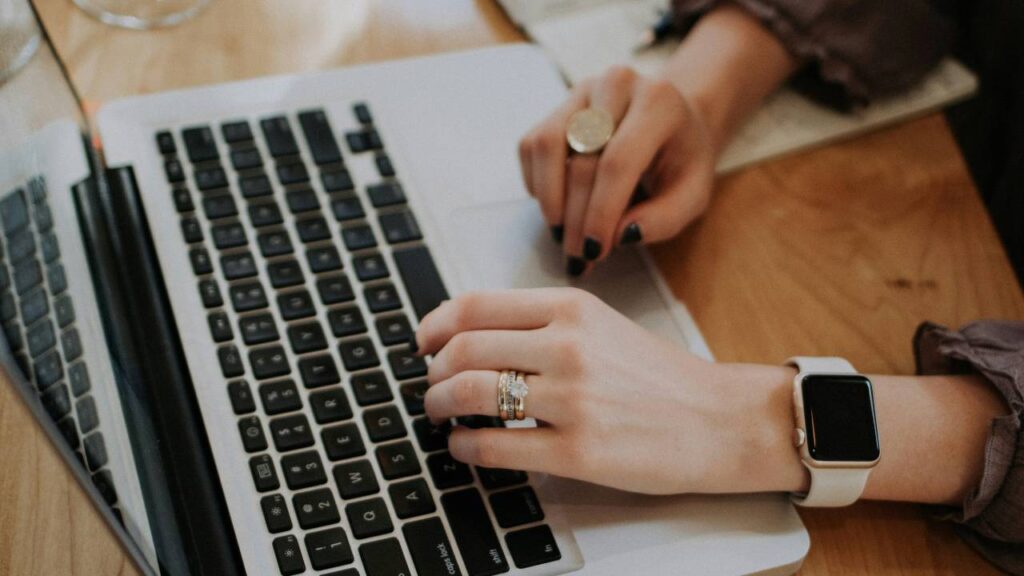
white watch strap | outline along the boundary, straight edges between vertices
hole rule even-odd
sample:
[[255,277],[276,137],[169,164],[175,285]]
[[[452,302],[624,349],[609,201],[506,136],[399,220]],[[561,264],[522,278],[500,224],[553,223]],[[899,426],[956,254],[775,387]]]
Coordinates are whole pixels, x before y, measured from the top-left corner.
[[[812,507],[840,507],[849,505],[857,501],[862,494],[871,470],[870,468],[822,468],[812,467],[804,460],[803,465],[809,470],[811,478],[809,490],[806,494],[795,493],[791,494],[792,501],[798,505]],[[785,364],[796,367],[800,374],[858,374],[850,362],[840,357],[792,357]]]

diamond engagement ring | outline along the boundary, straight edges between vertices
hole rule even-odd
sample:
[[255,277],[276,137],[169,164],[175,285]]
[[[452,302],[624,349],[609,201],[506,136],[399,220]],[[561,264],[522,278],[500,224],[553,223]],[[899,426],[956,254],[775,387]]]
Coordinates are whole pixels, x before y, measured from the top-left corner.
[[509,385],[509,393],[513,399],[515,420],[523,420],[525,417],[525,398],[530,390],[525,381],[525,375],[521,373],[515,373],[515,377]]
[[503,421],[516,420],[523,420],[525,416],[525,398],[529,390],[525,380],[525,374],[512,370],[504,370],[499,373],[497,392],[497,399],[499,416]]

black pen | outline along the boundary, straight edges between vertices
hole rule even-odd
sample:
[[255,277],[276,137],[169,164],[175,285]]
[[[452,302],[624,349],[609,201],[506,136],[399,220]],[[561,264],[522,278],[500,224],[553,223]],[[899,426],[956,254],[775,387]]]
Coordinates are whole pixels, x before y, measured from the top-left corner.
[[650,48],[659,43],[675,32],[675,25],[674,16],[671,10],[663,13],[657,22],[650,28],[646,30],[641,34],[635,47],[633,52],[638,52]]

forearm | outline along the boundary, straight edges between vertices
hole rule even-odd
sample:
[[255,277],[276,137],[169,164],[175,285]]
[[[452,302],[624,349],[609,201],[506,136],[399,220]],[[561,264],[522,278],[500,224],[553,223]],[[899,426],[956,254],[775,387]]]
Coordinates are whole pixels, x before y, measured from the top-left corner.
[[704,118],[710,128],[716,153],[720,153],[736,130],[749,115],[756,110],[763,98],[775,91],[796,69],[798,63],[773,34],[766,29],[753,17],[738,7],[726,5],[712,10],[695,25],[663,70],[662,76],[674,84]]
[[[923,377],[869,376],[873,384],[882,458],[871,473],[863,498],[872,499],[958,505],[979,481],[984,461],[984,449],[992,420],[1006,413],[1007,407],[991,386],[977,376],[945,376]],[[772,391],[764,396],[764,425],[760,432],[761,456],[751,463],[750,475],[761,476],[761,491],[805,491],[810,480],[791,442],[794,419],[792,401],[792,381],[796,371],[788,368],[742,365],[732,365],[729,369],[758,386],[765,386]]]

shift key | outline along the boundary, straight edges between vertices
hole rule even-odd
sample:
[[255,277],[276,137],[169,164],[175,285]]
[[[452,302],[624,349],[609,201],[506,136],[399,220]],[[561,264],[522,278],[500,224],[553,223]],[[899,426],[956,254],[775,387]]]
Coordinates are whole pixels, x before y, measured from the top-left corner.
[[465,565],[470,576],[489,576],[506,572],[510,569],[480,494],[475,487],[448,493],[442,496],[441,500]]
[[454,557],[453,552],[442,523],[438,517],[434,517],[409,523],[404,526],[403,532],[416,569],[416,573],[422,576],[461,576],[461,572]]

